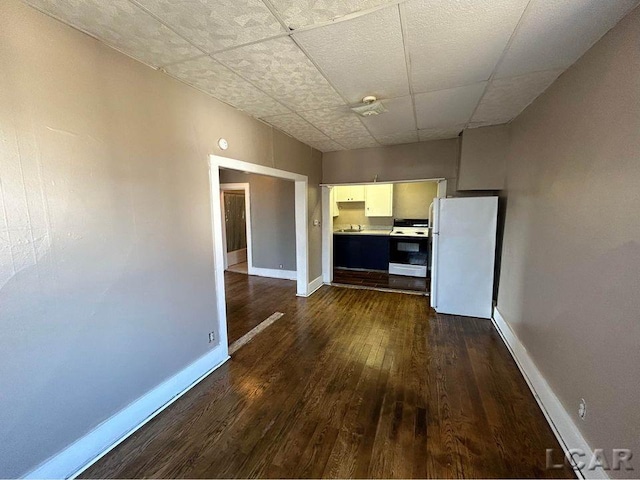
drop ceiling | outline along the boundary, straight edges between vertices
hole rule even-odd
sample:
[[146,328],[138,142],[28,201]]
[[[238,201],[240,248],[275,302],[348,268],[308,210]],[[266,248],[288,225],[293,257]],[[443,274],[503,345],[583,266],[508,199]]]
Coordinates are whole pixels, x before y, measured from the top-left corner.
[[[27,0],[28,4],[95,37],[117,49],[255,117],[324,152],[456,137],[465,128],[510,122],[605,33],[638,4],[638,0],[164,0]],[[365,95],[377,95],[388,112],[378,116],[363,118],[350,111],[349,106],[360,102]]]

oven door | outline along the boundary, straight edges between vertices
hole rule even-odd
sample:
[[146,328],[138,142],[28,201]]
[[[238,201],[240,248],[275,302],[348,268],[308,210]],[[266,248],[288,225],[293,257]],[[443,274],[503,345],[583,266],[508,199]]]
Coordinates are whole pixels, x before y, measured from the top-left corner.
[[406,265],[412,265],[428,267],[429,263],[430,249],[430,240],[428,237],[424,238],[393,236],[390,237],[390,263]]

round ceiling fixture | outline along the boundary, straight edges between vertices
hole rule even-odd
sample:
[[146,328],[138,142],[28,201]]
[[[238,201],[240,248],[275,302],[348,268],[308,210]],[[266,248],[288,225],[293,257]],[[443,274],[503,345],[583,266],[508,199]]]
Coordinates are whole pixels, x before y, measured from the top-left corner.
[[378,101],[376,96],[370,95],[363,98],[361,104],[351,107],[352,111],[361,116],[366,117],[378,115],[387,111],[382,102]]

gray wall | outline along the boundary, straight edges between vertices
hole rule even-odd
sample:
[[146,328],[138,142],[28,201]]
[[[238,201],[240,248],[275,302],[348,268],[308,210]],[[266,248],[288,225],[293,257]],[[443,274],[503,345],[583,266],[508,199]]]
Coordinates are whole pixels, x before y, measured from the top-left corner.
[[323,183],[345,183],[372,182],[377,175],[379,181],[392,181],[439,178],[448,178],[448,189],[454,192],[456,184],[459,148],[459,138],[451,139],[355,150],[330,152],[323,155],[322,179]]
[[295,225],[295,182],[259,175],[247,175],[241,172],[226,170],[222,170],[220,176],[221,183],[250,183],[250,192],[253,266],[261,268],[280,269],[279,265],[283,265],[284,270],[296,270]]
[[[309,210],[319,217],[319,187],[322,154],[236,110],[135,61],[85,35],[12,0],[0,1],[0,323],[3,329],[0,338],[0,477],[15,477],[30,470],[169,377],[211,350],[206,334],[216,326],[210,203],[207,155],[221,152],[215,147],[218,137],[228,138],[230,147],[225,156],[309,175]],[[320,228],[309,226],[311,279],[321,274]]]
[[[535,362],[592,447],[605,449],[611,460],[611,448],[631,448],[635,455],[635,472],[611,472],[612,476],[637,476],[640,465],[640,411],[637,406],[640,392],[640,224],[638,217],[640,206],[640,10],[636,9],[603,38],[563,75],[512,124],[512,140],[508,159],[507,208],[498,308],[520,338]],[[583,421],[576,415],[581,397],[587,401],[587,416]]]
[[509,125],[494,126],[468,129],[463,132],[461,142],[461,153],[457,186],[458,190],[501,190],[505,187],[507,153],[509,145]]

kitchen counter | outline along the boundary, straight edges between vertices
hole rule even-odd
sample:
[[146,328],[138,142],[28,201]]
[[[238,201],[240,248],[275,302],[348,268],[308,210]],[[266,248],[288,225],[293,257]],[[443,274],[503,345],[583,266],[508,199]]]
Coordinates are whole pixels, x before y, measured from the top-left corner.
[[385,236],[389,236],[390,232],[391,232],[391,228],[387,229],[364,229],[360,231],[348,231],[334,230],[333,235],[356,235],[360,236],[362,235]]

